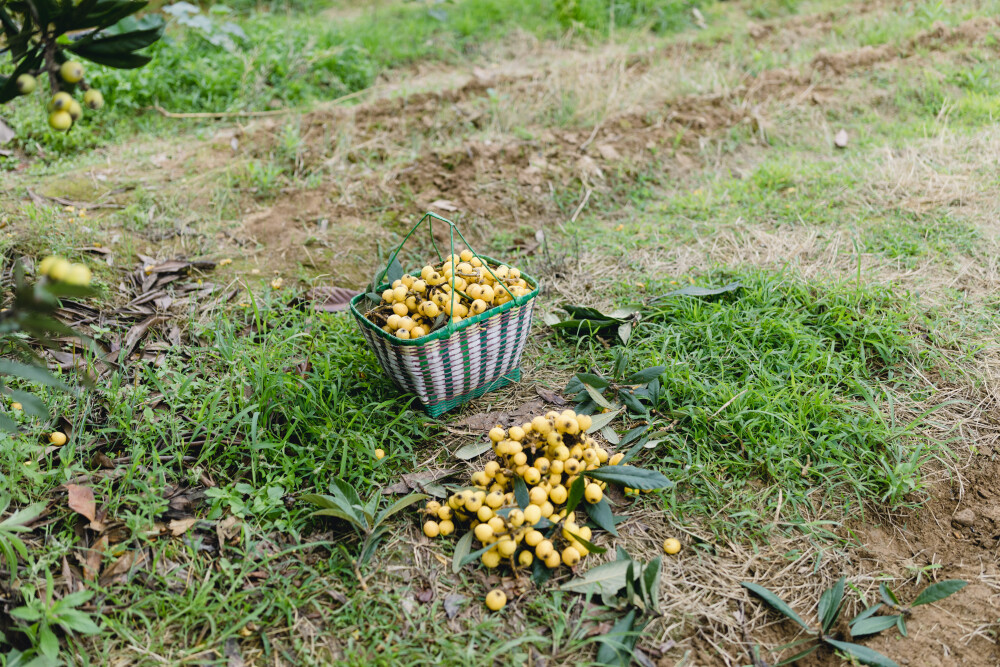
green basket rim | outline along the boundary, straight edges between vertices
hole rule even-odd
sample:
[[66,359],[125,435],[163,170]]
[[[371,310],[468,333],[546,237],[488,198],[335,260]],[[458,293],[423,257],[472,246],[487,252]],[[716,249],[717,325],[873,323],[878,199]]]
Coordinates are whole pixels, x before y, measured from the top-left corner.
[[[521,276],[529,285],[533,285],[533,290],[524,296],[516,297],[497,308],[491,309],[470,318],[465,318],[452,328],[452,324],[435,332],[417,339],[401,339],[386,332],[365,317],[356,305],[367,298],[367,293],[362,293],[355,296],[350,301],[351,312],[360,323],[379,336],[388,341],[403,346],[420,346],[435,341],[449,338],[452,334],[485,320],[527,303],[538,295],[540,288],[540,282],[528,274],[522,272]],[[485,255],[480,255],[480,258],[498,265],[506,263]],[[381,292],[389,287],[391,283],[383,283],[377,290]]]

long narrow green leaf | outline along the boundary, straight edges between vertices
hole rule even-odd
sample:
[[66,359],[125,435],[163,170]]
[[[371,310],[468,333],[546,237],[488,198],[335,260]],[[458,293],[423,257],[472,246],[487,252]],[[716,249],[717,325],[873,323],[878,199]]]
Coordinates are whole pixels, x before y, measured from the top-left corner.
[[[492,545],[488,545],[476,551],[470,553],[461,559],[461,565],[460,567],[475,561],[492,548]],[[454,563],[453,566],[454,569]]]
[[514,476],[514,491],[515,499],[519,507],[523,510],[527,508],[530,503],[530,499],[528,490],[524,481],[520,476]]
[[897,625],[898,614],[888,616],[876,616],[863,619],[850,625],[850,632],[852,637],[861,637],[878,633]]
[[853,625],[874,615],[882,607],[882,603],[876,603],[862,611],[849,622],[849,625]]
[[569,533],[575,540],[579,542],[585,547],[586,547],[589,553],[601,554],[606,552],[607,549],[594,544],[583,538],[577,534],[569,530]]
[[879,590],[884,603],[891,607],[899,605],[898,599],[892,591],[887,587],[885,583],[880,583]]
[[584,503],[584,508],[590,519],[599,527],[614,536],[618,536],[616,528],[616,523],[607,498],[603,498],[598,504]]
[[456,544],[452,564],[452,571],[455,575],[462,569],[464,558],[470,554],[474,533],[470,530],[463,535]]
[[379,527],[384,521],[400,511],[429,498],[430,496],[420,493],[413,493],[395,502],[380,513],[377,518],[374,525],[375,528]]
[[44,511],[47,505],[45,502],[39,502],[27,506],[15,512],[9,517],[0,523],[0,529],[22,532],[29,530],[25,525],[32,522],[40,516]]
[[8,375],[18,377],[47,386],[63,390],[69,390],[68,386],[45,369],[39,366],[28,365],[6,359],[0,359],[0,375]]
[[622,383],[626,385],[634,385],[645,384],[662,375],[666,370],[666,366],[654,366],[638,372],[626,378]]
[[12,399],[22,404],[22,408],[26,414],[45,420],[49,418],[49,412],[47,407],[41,399],[29,392],[17,390],[10,390],[9,392]]
[[570,487],[567,499],[566,508],[565,507],[567,514],[573,512],[576,508],[584,495],[586,484],[586,478],[580,474],[574,481]]
[[864,664],[874,667],[899,667],[897,663],[880,653],[867,647],[856,644],[826,638],[824,641],[828,644],[856,658]]
[[841,577],[834,586],[823,593],[820,600],[818,614],[821,623],[822,631],[825,633],[830,629],[838,617],[840,608],[843,598],[845,582],[845,578]]
[[957,592],[966,586],[967,582],[963,580],[946,580],[931,585],[924,589],[910,605],[914,607],[939,601]]
[[585,472],[585,475],[591,478],[640,490],[654,490],[672,487],[673,483],[660,473],[656,471],[624,465],[602,467],[595,470]]
[[792,620],[808,632],[815,634],[815,631],[811,629],[801,617],[779,597],[769,590],[757,584],[749,582],[741,582],[741,585],[747,589],[777,611]]
[[643,573],[643,588],[645,593],[648,606],[659,614],[659,587],[662,570],[662,557],[658,556],[647,565]]
[[603,396],[599,390],[588,384],[584,383],[583,385],[584,389],[594,402],[601,407],[610,409],[612,406],[610,402]]
[[600,413],[592,416],[592,425],[587,429],[587,433],[593,433],[598,431],[608,425],[622,413],[622,408],[604,413]]
[[588,373],[577,373],[575,377],[584,385],[588,385],[596,389],[601,390],[610,386],[610,382],[599,375]]
[[804,650],[788,658],[782,660],[775,665],[775,667],[782,667],[786,665],[793,665],[803,658],[814,652],[821,645],[818,641],[811,646]]

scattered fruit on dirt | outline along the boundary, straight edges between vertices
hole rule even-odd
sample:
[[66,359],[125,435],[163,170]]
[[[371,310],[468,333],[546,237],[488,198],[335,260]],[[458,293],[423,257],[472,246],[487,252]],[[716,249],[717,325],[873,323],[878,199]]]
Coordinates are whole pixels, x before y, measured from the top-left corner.
[[679,540],[675,538],[667,538],[663,544],[663,549],[666,554],[671,555],[677,554],[681,549],[681,544]]
[[98,89],[89,89],[84,94],[83,99],[84,105],[93,110],[100,110],[104,105],[104,101],[103,94]]
[[375,458],[381,460],[385,455],[384,449],[379,448],[374,451]]
[[492,589],[486,596],[486,606],[493,611],[498,611],[504,608],[507,602],[507,596],[501,589]]
[[77,83],[83,79],[84,75],[84,68],[82,64],[76,61],[68,61],[63,63],[60,69],[60,76],[65,82],[73,84]]
[[417,276],[405,274],[382,292],[382,303],[365,315],[385,331],[403,340],[417,339],[445,326],[449,319],[454,322],[479,315],[529,293],[533,289],[516,268],[505,265],[490,267],[469,251],[464,251],[471,259],[467,261],[462,259],[464,255],[455,255],[438,265],[425,265]]
[[61,446],[65,445],[68,439],[66,435],[60,431],[56,431],[49,434],[49,442],[53,445],[57,446]]
[[50,127],[58,131],[67,131],[72,125],[73,119],[69,112],[60,110],[52,112],[49,117],[49,123]]
[[21,74],[16,80],[16,85],[19,93],[25,95],[33,93],[37,86],[37,81],[35,77],[29,74]]
[[12,411],[20,411],[24,408],[20,402],[14,402],[12,403],[11,403],[10,407]]

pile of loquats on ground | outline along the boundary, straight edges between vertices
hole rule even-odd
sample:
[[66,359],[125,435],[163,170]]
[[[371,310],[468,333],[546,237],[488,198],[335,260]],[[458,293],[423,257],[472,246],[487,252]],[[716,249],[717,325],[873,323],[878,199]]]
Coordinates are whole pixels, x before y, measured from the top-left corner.
[[[505,429],[497,425],[488,433],[496,458],[471,475],[471,486],[452,494],[443,503],[432,499],[425,505],[423,531],[428,537],[449,536],[461,527],[471,531],[481,547],[477,553],[483,565],[492,569],[507,563],[514,571],[535,566],[536,561],[551,570],[563,565],[573,568],[594,549],[591,526],[577,524],[575,509],[581,501],[595,506],[603,501],[607,482],[587,476],[605,465],[616,466],[625,458],[623,453],[611,454],[586,432],[593,424],[590,416],[568,410],[536,416],[529,422]],[[506,605],[506,593],[494,588],[486,597],[486,605],[495,612]],[[675,539],[663,546],[668,553],[677,553],[681,545]]]

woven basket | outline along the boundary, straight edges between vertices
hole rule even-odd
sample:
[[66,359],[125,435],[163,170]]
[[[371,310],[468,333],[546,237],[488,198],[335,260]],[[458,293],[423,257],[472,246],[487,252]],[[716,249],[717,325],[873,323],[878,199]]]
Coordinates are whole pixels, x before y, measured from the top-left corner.
[[[416,395],[428,414],[435,417],[462,404],[520,379],[519,363],[532,322],[533,300],[539,291],[538,281],[522,273],[521,277],[533,288],[531,292],[480,314],[446,326],[419,339],[403,340],[386,332],[364,315],[366,294],[357,295],[351,300],[350,307],[363,335],[383,368],[401,390]],[[390,265],[406,241],[424,221],[436,219],[450,225],[452,233],[452,255],[454,251],[455,232],[464,240],[454,223],[429,212],[417,223],[390,258]],[[476,254],[484,263],[494,266],[501,264],[497,260]],[[378,286],[378,294],[388,288],[388,282]]]

